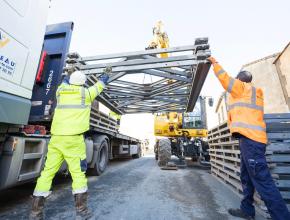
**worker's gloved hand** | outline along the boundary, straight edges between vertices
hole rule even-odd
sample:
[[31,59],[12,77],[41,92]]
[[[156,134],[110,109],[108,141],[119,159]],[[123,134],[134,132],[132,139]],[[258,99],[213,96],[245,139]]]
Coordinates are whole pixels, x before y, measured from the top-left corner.
[[218,63],[214,57],[211,56],[206,59],[212,64]]
[[105,85],[107,84],[111,73],[112,73],[112,67],[110,66],[106,66],[108,67],[104,68],[103,73],[99,78],[100,81],[101,79],[102,83],[103,81]]
[[99,78],[100,82],[101,81],[106,85],[108,82],[109,78],[109,74],[106,73],[102,74]]
[[110,66],[106,66],[108,67],[104,68],[103,73],[110,74],[112,73],[112,67]]

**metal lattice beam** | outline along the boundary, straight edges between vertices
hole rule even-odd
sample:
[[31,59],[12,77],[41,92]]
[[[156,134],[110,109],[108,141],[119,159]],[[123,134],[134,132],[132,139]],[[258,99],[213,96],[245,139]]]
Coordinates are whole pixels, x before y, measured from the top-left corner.
[[[194,45],[161,49],[157,49],[133,52],[85,57],[81,57],[75,54],[68,54],[68,68],[79,69],[88,75],[88,86],[97,82],[98,78],[108,66],[112,67],[112,72],[107,86],[102,93],[97,99],[112,110],[120,114],[169,111],[192,111],[199,95],[204,82],[210,67],[206,59],[210,54],[208,42],[206,38],[196,40]],[[162,53],[169,53],[169,57],[165,58],[158,57]],[[149,82],[145,82],[145,76],[152,80]]]

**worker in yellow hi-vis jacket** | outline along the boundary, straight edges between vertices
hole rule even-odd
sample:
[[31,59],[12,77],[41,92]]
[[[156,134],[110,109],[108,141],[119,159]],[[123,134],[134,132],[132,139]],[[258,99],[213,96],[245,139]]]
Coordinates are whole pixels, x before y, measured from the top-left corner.
[[89,88],[85,88],[84,85],[86,81],[86,75],[79,71],[72,73],[68,81],[64,80],[57,90],[56,95],[57,102],[51,128],[51,133],[52,135],[48,147],[47,160],[46,158],[45,166],[37,182],[33,195],[32,209],[30,215],[30,219],[43,219],[43,211],[45,198],[49,195],[52,181],[57,171],[58,171],[64,160],[67,162],[69,170],[73,180],[72,185],[73,193],[75,200],[77,218],[87,219],[93,215],[87,208],[87,180],[85,174],[87,168],[86,155],[86,148],[83,135],[89,128],[90,113],[91,109],[91,104],[96,97],[101,93],[107,83],[109,78],[108,73],[105,73],[100,77],[98,82]]

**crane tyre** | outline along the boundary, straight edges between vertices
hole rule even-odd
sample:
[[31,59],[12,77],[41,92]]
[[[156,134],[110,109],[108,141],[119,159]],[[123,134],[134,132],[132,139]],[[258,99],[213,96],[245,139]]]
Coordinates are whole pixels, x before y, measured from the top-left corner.
[[158,165],[161,166],[166,166],[166,164],[170,161],[171,157],[171,143],[169,139],[160,139],[159,143],[158,152]]

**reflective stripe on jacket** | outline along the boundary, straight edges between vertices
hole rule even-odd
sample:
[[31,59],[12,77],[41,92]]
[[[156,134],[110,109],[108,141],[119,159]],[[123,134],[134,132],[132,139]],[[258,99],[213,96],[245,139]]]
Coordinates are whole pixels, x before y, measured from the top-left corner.
[[72,135],[84,133],[85,131],[89,130],[90,112],[91,108],[91,104],[96,97],[101,93],[104,87],[104,83],[98,81],[96,84],[88,88],[81,86],[74,85],[70,85],[63,83],[59,86],[56,93],[57,105],[55,109],[54,115],[52,123],[51,132],[54,135]]
[[264,114],[264,101],[263,92],[260,88],[256,88],[250,83],[245,83],[237,79],[231,78],[223,68],[218,64],[214,64],[214,71],[216,75],[221,83],[224,89],[230,94],[228,100],[228,120],[230,128],[231,133],[238,133],[243,135],[255,141],[263,143],[267,143],[266,125],[263,118]]

